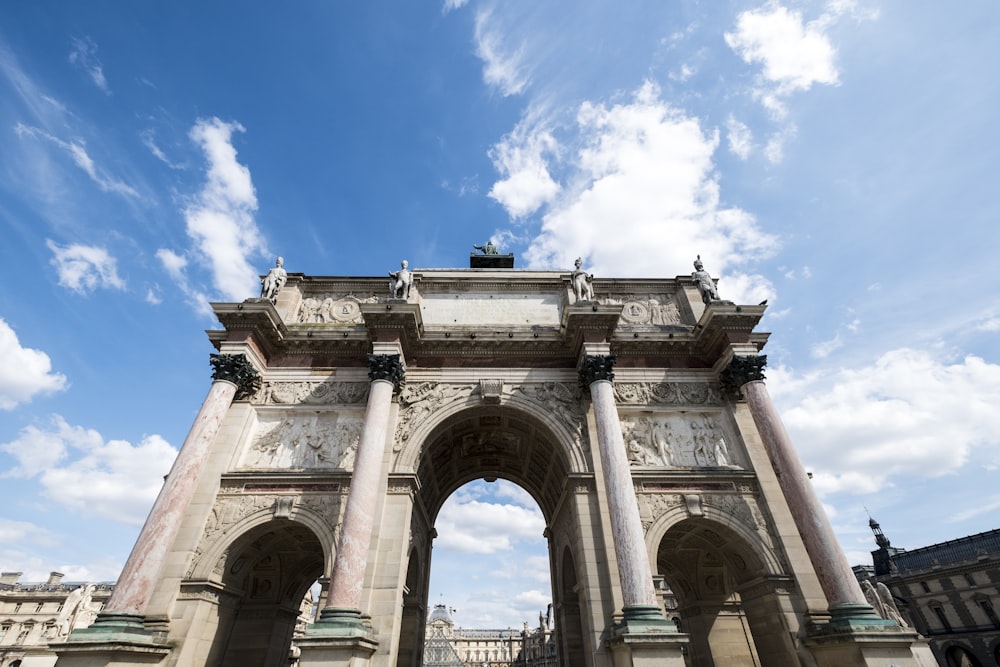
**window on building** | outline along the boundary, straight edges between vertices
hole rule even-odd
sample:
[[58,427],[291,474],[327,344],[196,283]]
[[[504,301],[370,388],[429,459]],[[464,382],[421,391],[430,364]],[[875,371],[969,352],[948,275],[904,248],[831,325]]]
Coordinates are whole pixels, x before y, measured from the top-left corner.
[[0,641],[2,641],[5,636],[11,629],[11,624],[2,624],[0,627]]
[[984,598],[980,598],[977,602],[986,615],[990,623],[996,627],[1000,627],[1000,620],[998,618],[992,603],[990,599]]
[[33,629],[32,623],[23,625],[15,642],[15,643],[19,645],[23,643]]
[[932,591],[926,581],[921,581],[920,584],[922,588],[924,593],[928,593]]
[[37,603],[35,611],[36,613],[41,612],[44,606],[44,602],[40,602],[38,603]]
[[16,603],[13,611],[14,611],[15,614],[20,612],[22,605],[22,603]]
[[940,605],[934,605],[930,607],[932,611],[945,632],[951,632],[951,628],[950,624],[947,619],[943,609]]
[[56,613],[59,613],[63,611],[64,607],[64,603],[60,602],[57,608]]
[[974,578],[972,574],[967,572],[964,576],[967,584],[971,587],[977,586]]

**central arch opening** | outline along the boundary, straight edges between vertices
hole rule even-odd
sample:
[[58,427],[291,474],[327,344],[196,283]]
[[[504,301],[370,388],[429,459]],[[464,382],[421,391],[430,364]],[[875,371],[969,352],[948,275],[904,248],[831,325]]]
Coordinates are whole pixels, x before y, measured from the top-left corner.
[[[433,631],[438,640],[450,622],[451,642],[461,659],[489,665],[508,665],[529,655],[552,658],[547,664],[557,665],[557,637],[560,633],[581,643],[584,634],[579,626],[566,633],[553,609],[560,606],[559,594],[551,582],[559,580],[563,559],[551,556],[552,523],[567,489],[571,468],[566,448],[543,418],[509,406],[479,406],[451,416],[438,425],[425,440],[417,469],[419,483],[418,504],[425,512],[426,526],[420,527],[420,512],[415,510],[414,527],[435,536],[432,563],[430,541],[418,557],[429,580],[424,610],[429,613]],[[463,636],[455,637],[456,628],[463,630]]]

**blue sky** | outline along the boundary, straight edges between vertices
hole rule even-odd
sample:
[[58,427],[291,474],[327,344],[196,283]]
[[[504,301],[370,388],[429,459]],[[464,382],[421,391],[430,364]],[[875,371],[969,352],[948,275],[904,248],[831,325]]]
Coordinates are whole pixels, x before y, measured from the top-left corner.
[[[441,3],[108,3],[9,2],[0,6],[0,235],[8,286],[0,295],[0,564],[34,581],[57,569],[73,580],[114,578],[210,383],[206,330],[217,326],[205,304],[257,295],[257,278],[282,254],[287,270],[317,275],[382,275],[406,257],[413,268],[462,266],[471,246],[492,238],[523,267],[568,268],[578,255],[598,277],[687,275],[698,253],[728,300],[769,303],[769,385],[852,563],[865,562],[871,545],[866,506],[896,546],[911,548],[997,527],[1000,453],[1000,277],[998,216],[1000,4],[984,1],[942,5],[886,0],[811,2],[503,2],[450,0]],[[463,575],[434,581],[431,600],[457,607],[459,624],[517,626],[543,609],[549,585],[532,574],[547,563],[537,509],[516,487],[480,484],[458,492],[441,513],[434,565]],[[493,515],[489,541],[471,517]]]

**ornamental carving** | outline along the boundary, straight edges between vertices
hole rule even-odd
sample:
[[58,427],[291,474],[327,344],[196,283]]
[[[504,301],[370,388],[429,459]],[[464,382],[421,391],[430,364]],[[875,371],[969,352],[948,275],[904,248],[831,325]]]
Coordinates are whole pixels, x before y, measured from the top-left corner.
[[739,496],[728,494],[711,494],[703,496],[705,505],[714,508],[755,532],[761,527],[747,500]]
[[329,468],[352,469],[364,421],[360,417],[332,414],[314,414],[290,413],[283,416],[264,415],[260,417],[254,438],[244,458],[242,467],[254,469],[318,469]]
[[575,443],[579,446],[583,446],[586,441],[584,437],[586,420],[586,410],[583,404],[583,392],[579,385],[570,383],[545,382],[543,383],[523,384],[516,387],[526,398],[542,406],[546,413],[560,423],[573,435]]
[[637,295],[633,294],[621,294],[608,296],[600,301],[606,305],[623,305],[621,319],[626,323],[632,325],[674,326],[682,324],[681,315],[673,295],[669,294]]
[[636,416],[626,416],[621,419],[622,431],[631,466],[680,467],[709,467],[736,468],[724,431],[713,414],[703,413],[684,413],[680,414],[647,414]]
[[227,381],[236,385],[235,401],[246,398],[258,392],[261,385],[261,379],[256,370],[243,354],[212,354],[209,359],[213,369],[213,379]]
[[584,385],[588,387],[594,382],[603,380],[611,382],[614,380],[614,367],[616,360],[616,355],[586,355],[579,370],[581,381]]
[[745,384],[752,381],[761,381],[765,379],[764,370],[766,363],[766,355],[759,355],[755,356],[734,356],[730,363],[720,374],[720,384],[724,393],[735,399],[742,398],[741,388]]
[[399,392],[404,381],[405,375],[405,370],[402,363],[401,355],[397,354],[381,355],[368,354],[369,374],[369,379],[373,381],[384,380],[391,382],[394,387],[394,392]]
[[360,297],[353,295],[332,294],[327,296],[309,296],[303,299],[296,318],[297,323],[350,324],[363,324],[360,304],[367,303],[378,303],[379,297],[373,294]]
[[394,441],[394,451],[400,451],[410,436],[415,425],[422,423],[433,413],[446,404],[455,401],[467,399],[472,393],[473,385],[457,385],[423,382],[403,386],[398,398],[400,407]]
[[620,382],[613,385],[617,404],[636,404],[640,405],[651,404],[676,405],[714,405],[721,404],[722,398],[718,389],[710,383],[686,382],[672,382],[662,383]]
[[[194,552],[188,569],[185,574],[186,578],[192,577],[204,553],[208,551],[222,534],[255,513],[273,511],[282,499],[291,497],[283,494],[217,496],[200,541]],[[296,497],[296,505],[310,510],[327,521],[331,528],[339,524],[341,511],[341,496],[333,494],[306,494]],[[227,556],[228,550],[216,565],[215,571],[221,574]]]
[[329,405],[333,404],[346,405],[361,403],[366,400],[370,384],[363,382],[336,382],[332,381],[316,382],[265,382],[261,390],[252,397],[251,402],[258,405],[276,404],[281,405]]

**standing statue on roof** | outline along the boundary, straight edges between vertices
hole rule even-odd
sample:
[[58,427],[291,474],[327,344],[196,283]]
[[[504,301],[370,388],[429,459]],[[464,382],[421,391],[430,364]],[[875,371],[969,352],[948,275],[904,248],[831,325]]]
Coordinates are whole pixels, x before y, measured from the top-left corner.
[[582,269],[582,259],[578,257],[575,261],[575,269],[571,275],[571,279],[575,297],[577,303],[594,300],[592,286],[593,276]]
[[497,247],[490,239],[485,245],[474,245],[473,248],[480,251],[485,255],[495,255],[499,254]]
[[408,269],[408,261],[404,259],[401,263],[401,267],[399,271],[395,272],[389,272],[390,282],[389,288],[391,298],[408,300],[409,298],[412,285],[412,274]]
[[721,300],[714,281],[711,276],[705,269],[699,254],[694,262],[695,271],[692,273],[692,277],[696,283],[701,293],[703,302],[707,305],[713,302]]
[[275,267],[271,268],[265,276],[261,280],[262,285],[260,298],[267,299],[273,303],[275,303],[278,294],[287,280],[287,274],[283,266],[283,257],[277,257]]

